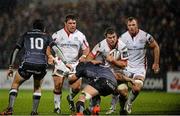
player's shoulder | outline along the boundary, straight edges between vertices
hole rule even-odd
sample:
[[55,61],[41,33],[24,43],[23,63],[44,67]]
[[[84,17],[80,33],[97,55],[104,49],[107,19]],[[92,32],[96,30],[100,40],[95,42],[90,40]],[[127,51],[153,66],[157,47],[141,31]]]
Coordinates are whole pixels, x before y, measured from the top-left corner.
[[147,32],[143,30],[139,29],[139,35],[142,39],[151,38],[153,36]]
[[52,36],[56,36],[61,35],[64,31],[64,29],[61,29],[57,31],[52,34]]
[[118,47],[120,47],[120,49],[127,47],[126,46],[126,45],[122,40],[118,39]]
[[145,30],[139,29],[139,34],[144,35],[148,32],[143,31]]
[[79,36],[85,36],[85,34],[79,30],[77,28],[74,33],[75,34]]
[[107,44],[107,43],[106,39],[104,39],[102,40],[98,43],[100,46],[106,46]]
[[127,31],[123,33],[119,36],[122,37],[120,38],[128,36],[129,32]]

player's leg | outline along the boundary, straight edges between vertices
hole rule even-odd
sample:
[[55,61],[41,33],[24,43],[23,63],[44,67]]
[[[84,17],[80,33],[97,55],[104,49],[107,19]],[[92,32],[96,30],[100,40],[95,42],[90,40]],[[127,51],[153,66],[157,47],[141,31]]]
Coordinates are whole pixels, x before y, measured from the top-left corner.
[[63,62],[56,57],[55,62],[55,67],[53,71],[53,72],[52,76],[53,74],[54,88],[54,92],[53,90],[54,94],[54,105],[55,109],[54,107],[54,112],[58,114],[61,113],[61,101],[62,89],[64,81],[64,78],[68,76],[68,74],[69,70]]
[[126,101],[124,109],[126,110],[129,115],[132,111],[132,104],[135,99],[136,99],[139,94],[139,93],[143,87],[143,85],[144,77],[139,75],[135,75],[134,78],[135,81],[133,85],[132,84],[132,88],[129,94],[127,101]]
[[13,113],[13,109],[15,100],[18,94],[18,90],[19,86],[27,79],[24,79],[21,75],[20,77],[19,71],[20,70],[18,70],[15,75],[13,82],[11,86],[11,88],[9,92],[9,101],[8,106],[4,111],[0,113],[0,115],[12,115]]
[[128,113],[124,110],[124,107],[127,100],[128,94],[128,87],[126,83],[120,83],[122,84],[118,85],[117,89],[119,94],[119,101],[121,109],[120,110],[120,114],[124,115]]
[[93,87],[90,85],[86,85],[84,89],[82,91],[80,95],[77,103],[76,104],[76,108],[77,114],[83,114],[83,113],[85,110],[85,101],[90,99],[94,96],[98,95],[99,94],[98,90],[97,90]]
[[42,74],[34,74],[34,84],[33,99],[32,110],[31,115],[38,115],[38,110],[37,112],[40,101],[41,95],[41,87],[43,80],[44,76],[46,75],[46,71],[45,70],[40,73]]
[[[69,76],[69,79],[68,77],[70,86],[69,95],[67,96],[67,100],[69,104],[69,107],[72,112],[75,112],[75,107],[73,99],[78,93],[80,91],[82,79],[81,78],[77,80],[76,80],[77,78],[75,75],[74,73],[73,75]],[[74,81],[72,84],[71,81],[75,80],[77,81]]]
[[116,109],[116,104],[118,103],[119,99],[119,95],[117,94],[112,94],[112,97],[109,110],[105,113],[108,114],[112,114]]
[[61,104],[62,90],[64,80],[63,76],[59,76],[55,75],[53,76],[54,84],[54,92],[53,90],[54,96],[54,112],[58,114],[61,113]]

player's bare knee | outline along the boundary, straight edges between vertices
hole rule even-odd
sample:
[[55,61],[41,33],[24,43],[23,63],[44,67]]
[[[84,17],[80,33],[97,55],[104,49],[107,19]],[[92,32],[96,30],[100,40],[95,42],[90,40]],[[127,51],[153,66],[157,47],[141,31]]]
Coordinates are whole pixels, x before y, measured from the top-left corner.
[[133,90],[137,92],[141,91],[141,90],[143,87],[143,81],[141,80],[135,80],[135,85],[133,86]]
[[119,92],[120,95],[125,97],[126,96],[128,95],[128,90],[124,90]]
[[123,83],[123,84],[118,85],[117,89],[119,94],[126,95],[128,92],[128,86],[127,85]]

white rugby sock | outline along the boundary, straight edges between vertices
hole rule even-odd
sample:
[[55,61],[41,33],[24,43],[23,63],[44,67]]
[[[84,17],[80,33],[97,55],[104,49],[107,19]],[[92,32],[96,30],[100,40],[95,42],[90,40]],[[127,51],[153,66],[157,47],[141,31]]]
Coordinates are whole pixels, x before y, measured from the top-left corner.
[[55,108],[60,108],[61,102],[61,94],[54,94],[54,102]]

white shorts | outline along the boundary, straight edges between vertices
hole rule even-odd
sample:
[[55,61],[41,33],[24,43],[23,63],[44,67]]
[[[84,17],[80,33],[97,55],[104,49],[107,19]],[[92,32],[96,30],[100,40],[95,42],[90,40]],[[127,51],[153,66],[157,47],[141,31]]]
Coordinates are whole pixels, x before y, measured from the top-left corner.
[[72,67],[72,70],[71,70],[67,67],[66,66],[62,61],[63,60],[61,60],[56,57],[55,60],[55,67],[53,71],[52,75],[56,75],[62,77],[67,77],[75,73],[76,71],[76,67],[78,63],[79,62],[76,62],[70,63]]
[[137,76],[141,76],[145,78],[146,74],[146,69],[143,67],[138,68],[134,68],[126,67],[127,68],[123,70],[123,73],[131,78],[133,78]]

